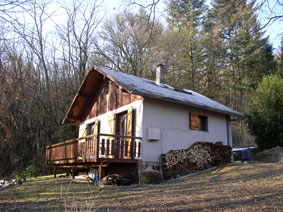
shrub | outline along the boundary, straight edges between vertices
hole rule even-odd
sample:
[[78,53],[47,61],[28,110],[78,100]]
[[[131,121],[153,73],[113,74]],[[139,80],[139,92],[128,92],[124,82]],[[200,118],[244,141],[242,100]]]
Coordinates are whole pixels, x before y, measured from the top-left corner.
[[258,153],[254,156],[254,160],[262,162],[273,163],[280,162],[282,161],[283,163],[283,148],[281,147],[276,147]]
[[23,172],[22,175],[27,178],[37,177],[38,175],[38,169],[33,165],[28,166]]
[[250,110],[247,116],[247,121],[251,134],[255,136],[255,141],[260,149],[267,149],[278,146],[283,146],[283,78],[279,76],[275,75],[265,76],[262,81],[258,86],[254,93],[250,107]]
[[151,170],[149,171],[144,171],[140,173],[140,183],[143,184],[158,184],[162,182],[162,176],[160,172],[159,171],[155,171]]

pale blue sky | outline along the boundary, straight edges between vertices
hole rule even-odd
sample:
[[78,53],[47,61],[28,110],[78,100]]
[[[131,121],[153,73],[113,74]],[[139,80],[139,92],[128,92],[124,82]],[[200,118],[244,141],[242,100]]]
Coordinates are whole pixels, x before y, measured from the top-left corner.
[[[273,45],[274,51],[275,52],[279,51],[282,35],[283,37],[283,21],[278,20],[274,22],[273,22],[267,26],[264,30],[266,36],[269,36],[269,40],[272,45]],[[268,20],[268,19],[272,14],[270,16],[270,10],[274,11],[274,15],[283,14],[283,7],[276,4],[276,0],[270,0],[266,1],[270,4],[265,3],[262,8],[258,13],[258,19],[260,22],[262,26],[266,24]],[[128,4],[126,3],[130,0],[107,0],[103,2],[105,2],[107,6],[108,16],[109,17],[115,13],[124,9],[133,9],[135,8],[125,7]],[[156,14],[157,14],[157,18],[163,19],[164,23],[165,10],[164,12],[165,7],[164,2],[166,0],[161,0],[159,3]],[[138,0],[138,2],[152,2],[152,0]],[[265,0],[257,0],[257,4],[259,4]]]
[[[118,12],[122,12],[124,10],[137,11],[139,7],[138,6],[132,7],[126,6],[130,0],[97,0],[102,2],[103,6],[101,9],[100,13],[95,13],[101,17],[105,16],[105,20],[110,18]],[[273,46],[275,54],[279,49],[282,35],[283,35],[283,21],[277,21],[272,23],[265,28],[265,35],[269,37],[269,41]],[[58,24],[63,24],[66,20],[66,16],[62,15],[64,10],[58,8],[61,8],[57,5],[62,3],[62,1],[57,0],[58,4],[50,5],[48,12],[53,14],[52,17],[52,21],[49,20],[45,25],[48,30],[45,32],[48,34],[49,29],[55,29],[54,22]],[[276,0],[268,0],[270,4],[269,3],[269,7],[266,4],[261,10],[258,15],[260,23],[263,25],[268,21],[269,8],[276,12],[275,14],[283,14],[283,6],[279,7],[275,4]],[[165,24],[165,18],[164,18],[166,14],[164,1],[167,0],[162,0],[158,3],[158,7],[156,11],[156,18],[160,20]],[[146,2],[152,2],[152,0],[136,0],[136,1],[145,3]],[[63,4],[68,5],[67,3],[72,1],[70,0],[66,0]],[[265,0],[257,0],[257,4],[258,3]],[[26,16],[24,17],[29,19]],[[52,37],[51,35],[48,36]]]

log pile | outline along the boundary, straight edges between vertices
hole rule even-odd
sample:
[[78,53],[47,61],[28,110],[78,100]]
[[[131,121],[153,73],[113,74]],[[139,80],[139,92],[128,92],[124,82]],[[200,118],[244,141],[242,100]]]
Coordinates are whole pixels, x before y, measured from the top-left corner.
[[101,183],[101,184],[106,185],[116,185],[120,186],[121,185],[129,185],[133,183],[133,180],[127,177],[123,176],[119,174],[111,174],[113,175],[108,175],[102,178]]
[[183,175],[202,170],[209,168],[213,166],[217,166],[222,164],[229,163],[231,160],[232,150],[230,146],[223,145],[221,141],[214,144],[209,142],[196,142],[189,148],[185,150],[172,150],[166,154],[161,154],[162,163],[162,167],[164,179],[176,178],[179,175]]

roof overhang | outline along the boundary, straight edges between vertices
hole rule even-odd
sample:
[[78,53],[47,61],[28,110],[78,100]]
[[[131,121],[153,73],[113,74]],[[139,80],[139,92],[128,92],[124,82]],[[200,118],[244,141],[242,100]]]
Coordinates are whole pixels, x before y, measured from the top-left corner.
[[93,66],[88,72],[82,83],[71,104],[66,115],[65,116],[62,123],[65,124],[79,124],[82,120],[89,106],[94,100],[95,98],[98,94],[100,86],[104,79],[107,78],[114,82],[119,86],[124,88],[127,92],[131,92],[126,86],[122,85],[118,82],[111,76],[105,73],[99,68],[95,66]]
[[231,112],[220,110],[216,108],[206,107],[208,106],[201,106],[196,104],[190,103],[192,102],[181,101],[174,99],[163,97],[161,97],[157,95],[145,93],[134,90],[133,89],[132,93],[135,94],[142,96],[145,98],[147,97],[148,98],[161,100],[169,102],[176,104],[182,105],[205,110],[213,112],[222,114],[227,115],[238,117],[237,121],[241,120],[239,119],[241,118],[245,118],[245,116],[243,114],[236,111],[235,112]]
[[106,73],[100,68],[94,65],[88,72],[81,85],[73,100],[71,105],[63,121],[63,124],[71,123],[72,124],[78,124],[86,117],[84,117],[89,108],[91,104],[95,102],[95,100],[99,93],[99,90],[104,79],[107,78],[113,82],[119,87],[124,89],[126,92],[139,95],[144,97],[162,100],[183,105],[202,109],[218,113],[244,118],[244,115],[236,111],[226,111],[204,105],[200,105],[187,101],[181,101],[173,98],[156,95],[152,92],[144,92],[140,90],[136,90],[134,87],[130,87],[118,81],[112,76]]

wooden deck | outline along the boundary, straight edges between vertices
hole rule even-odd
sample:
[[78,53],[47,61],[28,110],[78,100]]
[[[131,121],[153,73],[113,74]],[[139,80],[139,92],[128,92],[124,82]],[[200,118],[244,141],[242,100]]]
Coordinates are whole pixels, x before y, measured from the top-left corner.
[[141,154],[141,137],[124,136],[107,134],[100,134],[95,135],[91,135],[59,143],[46,147],[46,163],[50,165],[62,167],[83,166],[81,167],[89,166],[89,167],[98,165],[102,163],[137,163],[140,158]]

